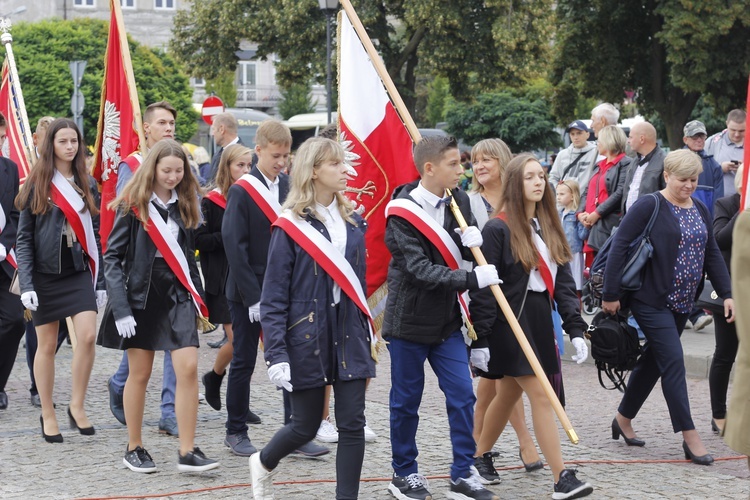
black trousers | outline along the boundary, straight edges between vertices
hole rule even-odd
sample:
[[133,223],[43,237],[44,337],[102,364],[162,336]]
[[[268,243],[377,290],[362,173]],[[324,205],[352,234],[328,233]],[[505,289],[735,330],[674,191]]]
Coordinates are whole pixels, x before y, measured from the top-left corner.
[[709,383],[712,413],[712,417],[716,419],[726,419],[726,400],[730,374],[738,352],[738,339],[736,327],[736,323],[728,323],[722,314],[714,314],[715,335],[716,347],[709,373]]
[[226,429],[228,435],[247,433],[248,429],[246,422],[250,396],[250,384],[256,363],[261,328],[260,321],[250,322],[248,314],[248,308],[237,302],[228,301],[232,322],[234,336],[233,343],[233,356],[229,368],[226,397],[227,415]]
[[19,296],[10,293],[9,290],[11,280],[4,271],[0,268],[0,391],[4,391],[15,361],[17,354],[19,343],[24,334],[23,309]]
[[[336,499],[341,500],[357,499],[365,446],[364,436],[365,416],[365,401],[366,379],[350,381],[337,381],[332,384],[335,395],[335,418],[339,433],[336,462],[337,479]],[[290,422],[279,430],[261,452],[260,461],[269,470],[275,469],[282,458],[314,438],[320,425],[324,402],[325,386],[301,391],[295,390],[289,394],[292,408],[292,414]]]

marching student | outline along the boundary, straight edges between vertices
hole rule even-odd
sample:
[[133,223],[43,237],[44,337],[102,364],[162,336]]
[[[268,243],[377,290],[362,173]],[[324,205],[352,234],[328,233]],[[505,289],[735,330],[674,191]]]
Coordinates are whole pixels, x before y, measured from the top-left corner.
[[126,350],[130,369],[124,392],[124,407],[128,431],[128,442],[123,463],[134,472],[150,473],[156,471],[156,465],[143,446],[141,433],[146,391],[156,350],[170,350],[177,382],[175,403],[179,437],[178,470],[182,472],[200,472],[218,467],[218,462],[207,458],[194,443],[198,401],[197,354],[198,340],[196,318],[204,319],[207,314],[201,295],[203,291],[194,255],[193,231],[200,223],[200,210],[197,198],[200,188],[180,144],[170,139],[164,139],[155,145],[121,193],[110,205],[117,213],[104,258],[105,275],[111,298],[100,327],[99,343],[105,347]]
[[34,372],[42,409],[40,420],[43,438],[50,443],[62,442],[52,399],[55,370],[54,360],[60,320],[70,316],[74,325],[78,343],[73,355],[71,399],[67,413],[71,427],[86,435],[93,435],[95,430],[85,413],[84,402],[95,355],[96,317],[98,308],[106,302],[105,284],[100,269],[100,249],[97,210],[94,194],[96,187],[85,166],[85,146],[79,130],[72,120],[61,118],[53,121],[41,146],[40,156],[16,199],[16,206],[21,210],[16,247],[22,304],[31,311],[37,335],[38,346],[34,362]]
[[[495,265],[503,282],[502,289],[540,363],[548,377],[560,371],[552,318],[552,302],[556,302],[566,330],[570,335],[577,354],[572,357],[580,364],[588,357],[588,351],[582,334],[588,327],[581,317],[579,303],[569,265],[570,253],[556,208],[554,192],[540,163],[530,154],[520,154],[509,163],[503,177],[499,215],[488,222],[482,231],[483,251],[488,263]],[[577,479],[575,470],[564,468],[559,435],[552,406],[491,291],[471,291],[471,315],[478,338],[472,345],[472,360],[477,350],[484,350],[490,359],[483,371],[500,378],[495,397],[487,409],[483,429],[476,449],[478,458],[489,452],[503,430],[517,402],[525,391],[531,404],[535,435],[554,477],[553,499],[579,498],[593,492],[592,486]]]
[[463,170],[456,140],[451,137],[423,138],[414,148],[414,161],[422,180],[398,187],[386,209],[387,220],[385,242],[392,255],[387,281],[389,290],[382,331],[384,339],[388,340],[391,359],[390,419],[393,477],[388,489],[397,499],[431,499],[427,481],[418,471],[416,437],[419,419],[418,413],[424,386],[424,362],[429,361],[445,394],[453,455],[449,498],[492,500],[500,498],[482,486],[479,476],[472,472],[474,461],[474,440],[472,434],[475,399],[469,369],[469,357],[461,330],[463,322],[459,303],[466,304],[458,295],[468,289],[476,289],[500,283],[494,266],[477,266],[471,272],[460,268],[463,259],[472,259],[469,248],[482,245],[481,233],[473,225],[458,236],[459,226],[449,207],[451,197],[445,198],[446,189],[450,189],[466,220],[473,224],[469,198],[464,192],[456,189]]
[[335,141],[323,138],[310,138],[299,148],[291,175],[292,186],[281,215],[274,224],[269,250],[273,258],[267,265],[260,305],[260,314],[264,333],[265,355],[269,378],[279,387],[288,390],[292,408],[291,421],[278,431],[263,450],[250,456],[250,467],[254,498],[260,500],[273,499],[271,476],[280,460],[315,437],[322,413],[326,386],[332,385],[336,396],[335,410],[339,433],[336,464],[337,476],[336,499],[358,499],[359,483],[364,455],[365,393],[367,379],[375,376],[375,364],[372,353],[373,330],[365,295],[365,221],[353,212],[352,206],[342,193],[346,186],[347,174],[343,148]]
[[225,294],[226,281],[229,268],[225,252],[221,230],[227,202],[226,196],[232,184],[250,171],[253,157],[251,149],[238,144],[226,147],[221,156],[216,177],[216,186],[207,193],[201,201],[203,223],[195,231],[195,246],[200,253],[201,269],[204,278],[207,304],[210,322],[215,325],[221,324],[229,341],[219,349],[213,368],[202,376],[206,401],[214,410],[221,410],[221,398],[220,389],[228,366],[232,358],[232,343],[233,335],[228,303]]

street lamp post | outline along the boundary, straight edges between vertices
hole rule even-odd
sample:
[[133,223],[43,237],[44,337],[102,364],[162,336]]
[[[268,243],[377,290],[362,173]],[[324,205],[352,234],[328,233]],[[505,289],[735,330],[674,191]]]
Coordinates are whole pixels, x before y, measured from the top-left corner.
[[332,111],[332,81],[331,58],[331,22],[333,15],[335,15],[339,6],[339,0],[318,0],[320,9],[323,11],[326,16],[326,55],[327,59],[326,63],[327,79],[326,85],[327,97],[327,119],[328,123],[331,123]]

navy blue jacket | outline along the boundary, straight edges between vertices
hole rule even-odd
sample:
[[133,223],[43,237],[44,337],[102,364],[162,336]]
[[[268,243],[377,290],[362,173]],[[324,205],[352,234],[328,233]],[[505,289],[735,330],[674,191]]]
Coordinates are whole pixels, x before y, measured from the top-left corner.
[[[703,150],[697,153],[700,157],[702,162],[703,171],[699,174],[697,187],[693,197],[699,199],[708,209],[712,217],[715,202],[719,199],[724,197],[723,171],[718,163],[713,157]],[[687,148],[686,145],[683,149]]]
[[[652,256],[647,265],[641,289],[632,293],[632,298],[656,307],[666,307],[667,299],[673,288],[674,272],[681,232],[678,221],[668,203],[662,194],[657,192],[660,202],[659,211],[651,232],[651,239],[654,249]],[[638,199],[624,217],[615,235],[607,260],[604,278],[603,301],[615,301],[621,299],[620,286],[621,273],[627,258],[627,250],[630,244],[639,238],[654,210],[655,200],[651,195]],[[714,236],[712,219],[706,206],[694,197],[693,202],[698,209],[708,232],[708,238],[705,250],[704,268],[719,296],[725,299],[731,297],[731,285],[728,272]],[[698,288],[696,298],[701,292],[702,282]]]
[[[375,377],[375,363],[371,356],[371,347],[366,317],[342,290],[338,309],[333,304],[333,280],[312,257],[290,238],[284,230],[273,227],[268,254],[273,256],[266,267],[260,302],[261,322],[264,335],[265,359],[268,366],[287,361],[291,369],[291,382],[295,391],[331,385],[336,379],[348,381]],[[366,255],[364,234],[366,227],[364,220],[355,214],[356,226],[346,221],[347,233],[345,256],[351,265],[365,290]],[[330,235],[321,221],[309,215],[306,220],[330,241]]]
[[[19,191],[19,178],[18,169],[15,163],[8,159],[0,157],[0,199],[1,209],[5,211],[6,225],[0,234],[0,242],[5,248],[7,254],[15,247],[20,213],[15,204],[15,198]],[[0,268],[7,274],[9,278],[12,278],[15,271],[11,264],[5,258],[0,264]]]

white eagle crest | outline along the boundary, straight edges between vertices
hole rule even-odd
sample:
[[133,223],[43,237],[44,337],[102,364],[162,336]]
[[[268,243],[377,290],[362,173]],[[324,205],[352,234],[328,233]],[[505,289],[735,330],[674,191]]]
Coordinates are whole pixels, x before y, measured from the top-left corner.
[[[339,141],[345,153],[344,162],[347,167],[347,174],[349,181],[354,181],[358,174],[356,169],[359,165],[360,156],[353,151],[353,142],[347,139],[345,133],[341,131]],[[346,192],[352,193],[356,193],[356,199],[350,199],[355,206],[355,210],[359,215],[363,215],[365,211],[365,206],[359,203],[363,194],[374,198],[374,194],[377,188],[372,180],[368,180],[364,186],[360,188],[351,187],[347,185]]]
[[104,118],[104,127],[102,145],[102,159],[103,163],[102,180],[107,181],[109,176],[121,161],[121,157],[119,153],[120,143],[120,113],[115,104],[107,100],[105,103]]

